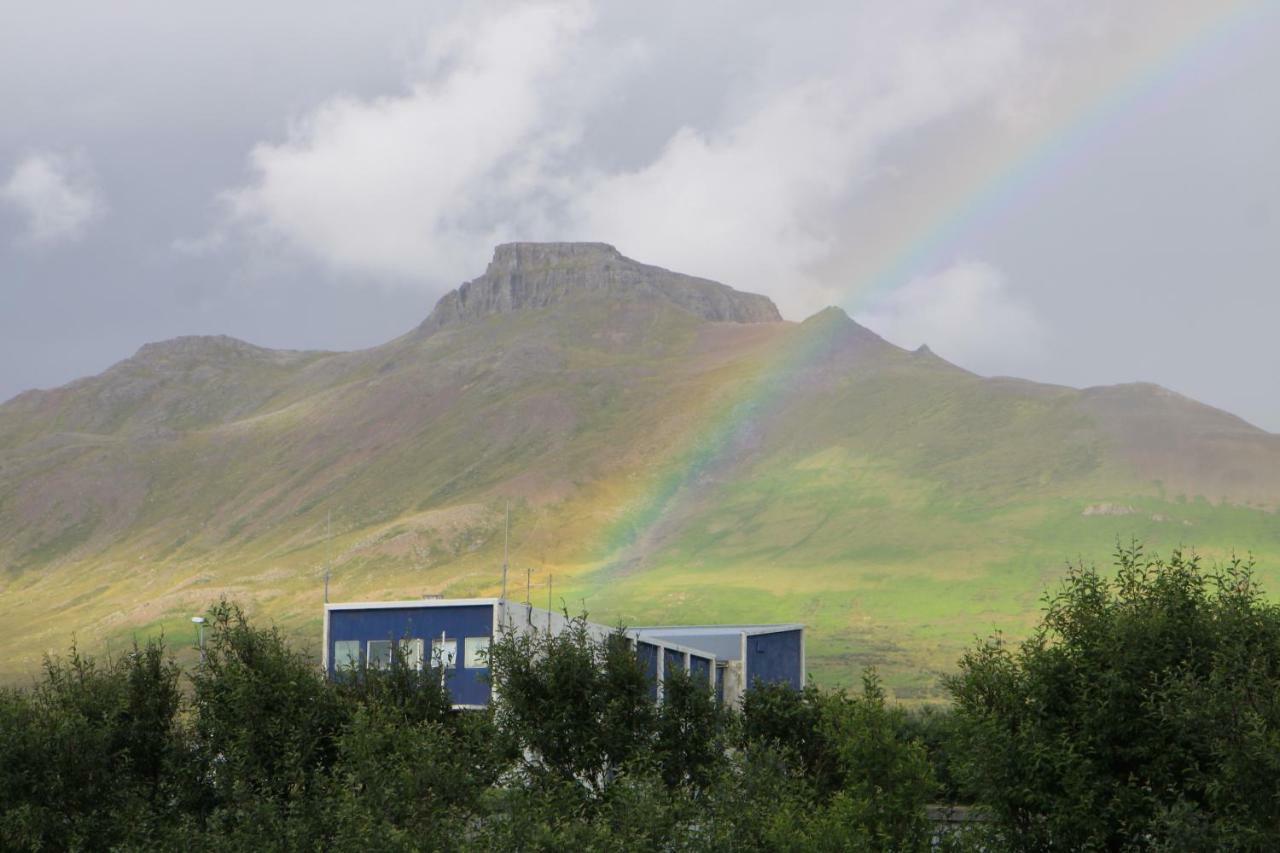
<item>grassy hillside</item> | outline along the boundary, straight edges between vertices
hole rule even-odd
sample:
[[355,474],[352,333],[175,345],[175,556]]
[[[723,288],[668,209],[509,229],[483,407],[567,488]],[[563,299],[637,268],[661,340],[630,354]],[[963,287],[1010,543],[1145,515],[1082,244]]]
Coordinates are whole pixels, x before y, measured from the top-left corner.
[[[928,697],[963,645],[998,626],[1014,634],[1032,624],[1041,591],[1076,557],[1105,561],[1117,538],[1139,537],[1156,549],[1190,545],[1211,558],[1233,548],[1257,554],[1270,588],[1280,591],[1280,438],[1151,385],[1079,390],[974,376],[927,353],[898,350],[832,309],[800,324],[775,321],[753,301],[747,323],[713,319],[735,308],[721,290],[710,303],[684,278],[675,301],[618,274],[620,255],[601,260],[623,284],[586,288],[555,282],[555,257],[541,256],[537,304],[510,308],[484,291],[492,276],[470,284],[497,308],[446,322],[438,320],[381,347],[357,353],[277,353],[227,339],[183,339],[149,347],[103,374],[54,391],[28,393],[0,407],[0,679],[20,678],[76,635],[89,648],[161,631],[188,643],[191,616],[225,593],[318,645],[323,566],[332,562],[334,600],[496,592],[505,505],[511,503],[512,597],[522,597],[529,567],[536,600],[554,599],[608,621],[803,621],[812,626],[809,666],[826,683],[848,683],[865,663],[876,663],[901,697]],[[502,271],[500,296],[520,286],[519,267]],[[572,281],[594,281],[581,255],[574,255]]]

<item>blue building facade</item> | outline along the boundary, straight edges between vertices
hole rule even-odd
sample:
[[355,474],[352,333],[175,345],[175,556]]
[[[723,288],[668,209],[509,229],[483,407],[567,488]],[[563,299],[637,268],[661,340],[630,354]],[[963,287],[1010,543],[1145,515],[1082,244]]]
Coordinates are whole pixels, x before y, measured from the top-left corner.
[[344,671],[362,671],[367,668],[390,666],[392,648],[397,648],[412,666],[437,664],[444,665],[454,702],[458,706],[484,706],[489,700],[487,651],[497,627],[495,602],[480,600],[439,603],[434,601],[327,605],[326,610],[326,668],[331,678]]
[[[325,604],[323,662],[329,678],[389,666],[396,650],[412,667],[442,666],[456,708],[483,707],[491,700],[487,649],[504,628],[520,631],[559,631],[568,621],[560,614],[495,598]],[[652,697],[659,702],[668,673],[679,670],[705,682],[721,702],[736,702],[753,683],[783,683],[799,689],[805,680],[804,631],[803,625],[753,625],[745,626],[667,626],[627,630],[640,662],[652,682]],[[589,625],[589,630],[601,639],[613,630],[601,625]]]

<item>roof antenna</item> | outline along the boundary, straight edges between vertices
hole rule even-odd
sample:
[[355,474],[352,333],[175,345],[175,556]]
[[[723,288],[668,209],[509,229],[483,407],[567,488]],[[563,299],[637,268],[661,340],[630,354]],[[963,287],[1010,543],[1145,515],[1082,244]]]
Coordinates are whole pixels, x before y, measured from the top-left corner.
[[508,499],[506,503],[504,538],[504,557],[502,569],[502,585],[501,600],[505,601],[507,597],[508,576],[509,562],[508,564],[509,550],[510,503]]

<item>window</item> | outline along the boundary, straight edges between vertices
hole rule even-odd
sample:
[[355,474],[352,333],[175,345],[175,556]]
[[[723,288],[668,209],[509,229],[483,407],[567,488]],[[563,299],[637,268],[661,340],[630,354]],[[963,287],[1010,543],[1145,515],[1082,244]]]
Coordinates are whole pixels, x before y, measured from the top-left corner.
[[464,644],[465,655],[464,664],[467,669],[488,668],[488,655],[490,643],[490,637],[466,637]]
[[360,662],[360,642],[356,640],[335,641],[333,653],[334,671],[358,670]]
[[392,641],[368,641],[367,648],[366,664],[369,669],[389,669],[391,664],[392,650]]
[[457,664],[457,640],[441,640],[437,639],[432,641],[432,659],[433,665],[446,668],[455,668]]
[[400,642],[400,653],[405,664],[408,668],[419,671],[422,667],[423,655],[423,639],[402,639]]

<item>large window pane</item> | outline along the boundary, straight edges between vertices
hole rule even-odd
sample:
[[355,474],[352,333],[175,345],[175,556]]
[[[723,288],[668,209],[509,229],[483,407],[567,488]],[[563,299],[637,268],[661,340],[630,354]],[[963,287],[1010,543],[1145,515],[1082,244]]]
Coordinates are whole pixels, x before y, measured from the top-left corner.
[[392,641],[369,641],[367,647],[367,667],[371,669],[390,669],[392,653]]
[[457,640],[441,640],[437,639],[432,641],[432,657],[433,665],[448,668],[455,668],[457,655]]
[[488,668],[488,654],[490,643],[490,637],[466,637],[464,644],[464,667],[469,668]]
[[400,642],[400,652],[406,666],[411,669],[418,670],[422,669],[423,651],[423,639],[402,639]]
[[335,641],[333,652],[334,670],[339,671],[358,670],[360,662],[360,641],[356,640]]

